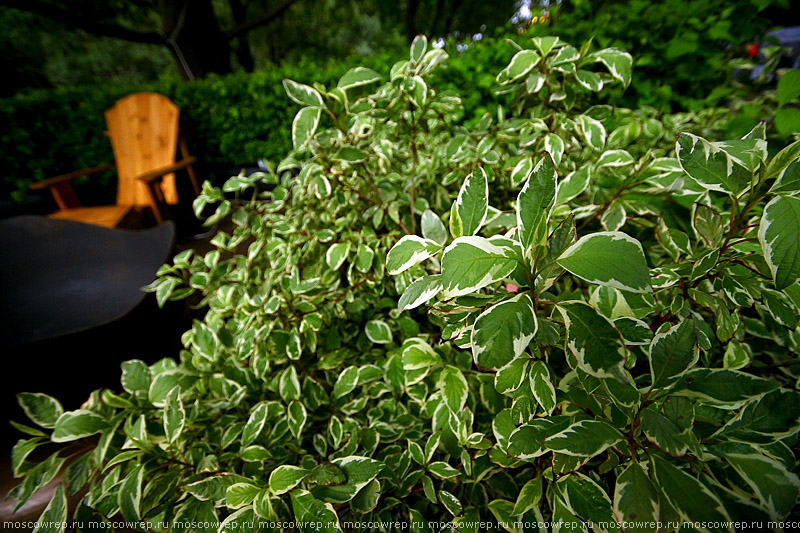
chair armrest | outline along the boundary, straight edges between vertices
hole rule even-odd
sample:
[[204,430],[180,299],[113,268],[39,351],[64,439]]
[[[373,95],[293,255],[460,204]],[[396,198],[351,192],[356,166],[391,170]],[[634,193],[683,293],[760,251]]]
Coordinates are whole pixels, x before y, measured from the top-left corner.
[[188,157],[178,162],[143,174],[139,176],[136,179],[143,181],[148,185],[161,179],[166,175],[182,169],[196,162],[198,160],[194,157]]
[[111,169],[116,166],[112,163],[102,165],[79,170],[30,184],[29,188],[35,190],[39,190],[56,186],[62,183],[67,182],[79,177],[96,173]]

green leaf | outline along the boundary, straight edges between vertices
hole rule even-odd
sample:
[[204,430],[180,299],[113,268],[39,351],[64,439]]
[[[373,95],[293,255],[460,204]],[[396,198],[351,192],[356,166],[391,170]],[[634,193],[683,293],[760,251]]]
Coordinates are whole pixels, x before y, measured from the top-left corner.
[[377,344],[390,344],[392,341],[392,334],[388,324],[380,320],[370,320],[365,326],[365,334],[370,341]]
[[653,338],[653,332],[646,323],[638,319],[627,317],[621,317],[613,321],[615,327],[620,333],[625,343],[631,345],[649,345]]
[[564,251],[556,262],[574,275],[589,282],[637,293],[651,292],[649,272],[642,247],[639,241],[621,232],[597,232],[583,237]]
[[304,107],[296,114],[292,124],[292,139],[294,150],[300,150],[314,134],[319,124],[321,116],[321,109],[317,107]]
[[501,394],[508,394],[515,391],[521,387],[528,375],[529,360],[527,358],[519,357],[510,362],[506,365],[497,370],[494,380],[496,391]]
[[340,373],[334,386],[333,393],[334,398],[339,398],[349,394],[356,388],[358,381],[358,368],[355,366],[349,366]]
[[408,286],[398,301],[398,310],[403,311],[413,309],[427,302],[442,290],[442,283],[440,274],[431,276],[425,276]]
[[601,91],[604,85],[601,77],[596,73],[586,70],[578,69],[575,74],[575,78],[578,83],[589,91],[596,92]]
[[326,263],[331,270],[338,270],[339,268],[347,258],[350,247],[350,242],[346,242],[342,243],[334,243],[327,249],[325,259],[326,259]]
[[764,209],[760,223],[758,235],[761,248],[774,280],[777,289],[781,290],[794,284],[800,277],[800,199],[789,197],[777,196],[770,201]]
[[[605,128],[601,122],[595,119],[585,115],[580,115],[574,120],[580,129],[582,135],[590,147],[598,151],[603,149],[605,145],[607,134]],[[611,159],[606,152],[601,158]],[[599,86],[602,87],[602,82],[598,78]],[[598,167],[603,166],[598,163]],[[586,71],[577,71],[581,73]]]
[[[722,143],[713,143],[694,135],[682,132],[678,137],[677,144],[677,153],[682,169],[697,183],[708,190],[738,194],[750,186],[751,178],[751,171],[744,167],[745,161],[732,155]],[[737,141],[746,144],[751,151],[756,150],[760,144],[766,144],[762,140],[752,139],[747,141]]]
[[266,402],[259,402],[252,410],[242,432],[242,447],[246,447],[254,442],[265,426],[268,412],[268,406]]
[[530,386],[535,398],[549,417],[556,406],[556,392],[551,379],[549,370],[545,362],[538,361],[531,366],[530,375]]
[[629,524],[625,529],[626,533],[655,533],[660,529],[655,525],[660,519],[660,500],[658,492],[641,466],[632,460],[622,473],[617,477],[614,495],[614,513],[618,522],[628,522]]
[[758,498],[762,506],[769,514],[771,519],[778,521],[784,519],[794,508],[800,495],[800,478],[795,474],[787,470],[785,466],[774,459],[763,456],[753,455],[726,454],[725,458],[736,470],[750,487]]
[[307,414],[305,406],[298,401],[291,401],[288,407],[288,422],[289,428],[293,436],[297,439],[299,439],[305,425],[307,418]]
[[228,487],[226,493],[226,506],[233,509],[238,509],[248,505],[252,504],[256,497],[261,493],[262,489],[259,487],[250,483],[237,483]]
[[773,193],[793,193],[800,190],[800,141],[796,141],[785,148],[772,158],[767,167],[765,175],[765,179],[775,178],[775,181],[769,191]]
[[176,386],[168,394],[165,400],[163,423],[164,429],[168,442],[174,442],[180,435],[183,431],[186,417],[180,393],[180,386]]
[[460,370],[456,366],[449,365],[442,369],[439,378],[439,387],[442,392],[442,396],[445,403],[452,412],[457,413],[463,408],[466,403],[469,391],[468,383]]
[[288,79],[283,79],[283,85],[290,99],[299,104],[305,106],[311,106],[324,107],[323,99],[317,90],[310,86],[298,83]]
[[121,486],[119,491],[118,504],[124,518],[128,521],[133,522],[137,522],[141,520],[141,513],[142,485],[144,474],[144,467],[140,465],[136,467],[128,473]]
[[351,501],[351,507],[356,513],[365,514],[374,510],[377,506],[381,492],[381,485],[379,480],[373,479],[356,494]]
[[30,466],[30,464],[26,465],[25,460],[35,449],[46,442],[43,438],[38,438],[24,439],[20,439],[13,447],[11,456],[12,458],[12,470],[15,477],[20,477]]
[[678,426],[668,418],[652,409],[643,409],[641,416],[641,427],[648,439],[671,456],[678,457],[683,456],[687,451],[689,441],[687,437],[684,433],[684,429]]
[[[655,455],[652,463],[655,473],[655,477],[663,492],[664,496],[680,515],[681,519],[688,521],[730,523],[730,517],[721,502],[706,486],[693,476],[674,466],[667,460]],[[716,529],[708,529],[700,528],[699,531],[733,531],[730,527],[720,526]]]
[[557,483],[556,488],[562,495],[562,501],[571,512],[588,524],[606,524],[605,528],[600,527],[597,529],[606,529],[613,530],[617,528],[607,526],[614,523],[611,500],[603,488],[590,478],[579,472],[575,472]]
[[693,320],[685,320],[666,331],[655,336],[650,344],[648,352],[649,356],[652,381],[652,388],[657,389],[665,387],[673,383],[689,369],[697,363],[699,355],[699,349],[697,345],[694,324]]
[[153,379],[148,392],[148,400],[156,407],[163,407],[167,394],[176,386],[180,386],[184,394],[188,392],[197,380],[198,377],[187,373],[183,370],[177,369],[169,369],[158,373]]
[[345,161],[349,163],[357,163],[366,161],[368,154],[362,150],[359,149],[352,146],[342,146],[333,157],[339,160]]
[[404,347],[402,355],[403,368],[406,370],[417,370],[430,367],[441,362],[441,358],[429,344],[421,339],[411,338],[404,343]]
[[490,241],[481,237],[470,236],[457,238],[445,249],[442,260],[442,279],[443,289],[446,299],[472,293],[510,275],[519,264],[519,260],[515,257],[513,249],[505,246],[497,245]]
[[413,40],[411,45],[410,52],[410,58],[412,62],[417,63],[422,59],[427,49],[427,40],[426,36],[422,35],[417,35]]
[[269,488],[274,494],[279,495],[286,493],[298,485],[308,474],[308,470],[296,466],[286,465],[281,465],[272,471],[269,477]]
[[544,143],[544,150],[552,156],[553,161],[556,166],[560,165],[562,157],[566,147],[565,142],[559,135],[552,133],[550,133],[545,136]]
[[491,307],[479,315],[474,324],[471,336],[472,352],[475,363],[481,367],[489,369],[498,369],[504,366],[524,352],[537,332],[538,324],[532,301],[530,295],[526,292]]
[[207,501],[216,502],[225,499],[228,487],[237,483],[247,483],[251,481],[246,477],[230,474],[214,475],[192,483],[186,486],[186,490],[196,498],[202,501]]
[[50,439],[54,442],[68,442],[89,436],[100,432],[108,428],[108,422],[101,416],[91,411],[83,409],[64,413],[59,416]]
[[63,533],[67,524],[67,500],[63,483],[59,483],[56,488],[52,498],[36,522],[32,533]]
[[[323,533],[340,533],[342,532],[337,514],[331,504],[317,500],[311,493],[303,490],[296,490],[291,493],[291,502],[296,522],[307,524],[318,524],[320,527],[314,530]],[[312,530],[307,527],[303,529]]]
[[516,516],[522,515],[533,508],[538,506],[543,494],[543,484],[541,474],[529,480],[522,488],[514,506],[512,514]]
[[463,506],[459,499],[449,492],[443,490],[439,490],[438,495],[440,500],[449,513],[455,516],[461,515],[463,511]]
[[612,426],[606,422],[599,420],[584,420],[573,424],[564,430],[545,439],[544,444],[548,449],[573,456],[588,457],[593,457],[623,440],[622,435]]
[[597,160],[595,164],[596,168],[609,167],[617,167],[626,166],[634,163],[633,157],[625,150],[608,150],[601,155]]
[[716,369],[696,368],[685,374],[676,388],[682,394],[686,394],[703,399],[705,401],[721,405],[732,405],[760,397],[764,394],[779,388],[781,384],[772,380],[757,377],[748,373],[727,369]]
[[533,249],[544,244],[547,237],[549,212],[555,198],[556,180],[556,173],[553,162],[549,156],[545,156],[536,166],[525,183],[517,198],[517,219],[519,239],[523,249],[529,257],[533,257]]
[[337,85],[340,89],[345,90],[381,81],[381,76],[373,70],[363,67],[356,67],[351,69],[340,78]]
[[557,307],[563,316],[567,330],[567,346],[570,352],[575,358],[579,367],[589,374],[597,377],[623,379],[623,365],[625,358],[625,351],[620,339],[619,333],[608,319],[600,314],[587,303],[579,301],[559,302]]
[[514,55],[508,65],[497,75],[496,79],[497,83],[504,84],[510,83],[522,78],[530,72],[541,60],[541,56],[534,50],[521,50]]
[[560,181],[558,185],[555,203],[556,205],[565,203],[583,193],[587,188],[591,180],[592,174],[592,166],[589,164],[584,164],[583,166],[567,175],[564,179]]
[[390,250],[387,255],[386,264],[387,271],[391,275],[397,275],[431,257],[441,249],[441,246],[435,241],[428,239],[424,239],[414,235],[406,235],[399,240]]
[[427,208],[423,213],[421,219],[421,225],[422,233],[424,238],[435,242],[442,246],[447,242],[447,230],[444,224],[438,216],[434,212]]
[[297,372],[294,365],[290,365],[280,374],[279,383],[279,393],[281,397],[285,402],[300,399],[301,395],[301,388]]
[[315,497],[335,503],[343,503],[349,501],[378,475],[384,467],[382,463],[371,458],[359,456],[349,456],[334,459],[332,463],[344,472],[347,480],[345,484],[320,487],[315,487],[312,491]]
[[713,207],[701,204],[695,204],[695,210],[692,219],[692,225],[697,235],[706,241],[713,248],[707,255],[716,253],[726,229],[725,221],[722,215]]
[[800,393],[790,390],[778,389],[767,393],[758,400],[749,403],[725,426],[718,432],[748,442],[772,442],[777,438],[781,438],[796,433],[800,427]]
[[800,69],[791,69],[782,75],[778,80],[777,89],[778,101],[780,107],[790,102],[799,96],[800,96]]
[[453,238],[475,235],[485,221],[488,211],[488,179],[483,168],[479,167],[477,172],[471,172],[466,178],[457,197],[456,202],[452,205],[450,219],[450,231]]
[[44,428],[53,428],[63,412],[61,404],[55,399],[45,394],[39,393],[30,393],[24,392],[17,395],[18,402],[30,420]]
[[536,418],[530,422],[521,426],[512,432],[508,440],[508,454],[519,459],[527,460],[535,458],[545,454],[549,451],[543,444],[545,439],[556,434],[570,426],[570,418],[565,416],[557,416],[546,418]]
[[122,372],[121,382],[123,389],[131,394],[142,393],[146,393],[149,389],[151,381],[151,374],[150,370],[144,362],[140,360],[132,360],[121,363]]
[[447,479],[456,477],[459,475],[459,471],[451,466],[447,463],[442,461],[438,461],[431,463],[428,467],[429,472],[440,479]]
[[612,77],[620,81],[625,88],[631,83],[631,77],[633,60],[631,55],[626,52],[613,48],[608,48],[591,53],[587,58],[587,62],[595,61],[600,62],[607,67]]

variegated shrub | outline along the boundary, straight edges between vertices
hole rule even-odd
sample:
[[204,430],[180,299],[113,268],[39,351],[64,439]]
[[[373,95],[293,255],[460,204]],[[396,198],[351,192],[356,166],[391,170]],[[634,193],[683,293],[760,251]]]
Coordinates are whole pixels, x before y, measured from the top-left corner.
[[[700,530],[733,530],[734,521],[766,523],[783,520],[794,508],[800,489],[793,449],[800,426],[800,395],[797,391],[800,307],[800,140],[769,159],[763,124],[738,141],[712,142],[688,133],[678,136],[675,158],[624,163],[638,168],[622,181],[613,197],[600,204],[573,206],[562,192],[572,178],[559,178],[550,153],[531,164],[516,200],[492,212],[492,194],[483,168],[477,167],[464,183],[449,213],[449,236],[437,254],[418,255],[393,268],[402,240],[389,254],[387,268],[419,273],[402,298],[408,308],[426,303],[443,324],[441,336],[471,354],[473,364],[455,371],[436,356],[425,359],[429,373],[462,374],[464,382],[443,381],[432,419],[435,427],[469,450],[474,429],[482,430],[492,446],[464,457],[473,461],[484,454],[514,477],[530,480],[516,497],[496,499],[488,504],[499,519],[536,521],[558,517],[585,523],[662,523],[662,530],[675,530],[682,521],[717,524]],[[447,400],[466,386],[475,391],[475,406]],[[493,414],[485,425],[473,426],[482,410]],[[416,342],[403,352],[413,359],[422,348]],[[603,165],[603,155],[588,166],[590,175]],[[430,227],[444,224],[432,214]],[[432,343],[424,348],[434,354],[439,348]]]
[[[619,522],[654,519],[667,531],[683,520],[778,519],[791,511],[799,490],[792,451],[800,407],[794,390],[799,262],[795,195],[800,147],[792,145],[768,163],[762,129],[727,144],[705,141],[718,130],[720,111],[664,116],[652,109],[628,110],[599,105],[597,95],[607,84],[629,84],[632,59],[623,51],[578,49],[554,38],[530,39],[496,78],[500,107],[491,115],[464,118],[458,95],[436,91],[436,70],[447,56],[417,37],[407,59],[391,67],[387,81],[371,69],[351,69],[334,88],[284,81],[288,97],[300,107],[291,130],[295,149],[270,175],[235,176],[218,189],[206,183],[195,210],[217,205],[209,224],[230,220],[231,231],[217,233],[210,253],[180,253],[150,288],[160,301],[188,298],[208,311],[185,334],[180,360],[123,363],[122,392],[97,391],[80,410],[65,412],[57,401],[42,394],[22,394],[19,400],[39,429],[17,426],[30,435],[14,448],[13,467],[24,480],[14,494],[23,502],[61,471],[70,450],[84,451],[64,470],[63,483],[42,518],[75,519],[80,530],[142,520],[151,531],[291,529],[337,531],[480,529],[483,522],[515,532],[537,522],[580,519],[595,530],[619,530]],[[71,445],[39,463],[27,460],[32,451],[51,442]],[[88,490],[68,512],[66,497]]]

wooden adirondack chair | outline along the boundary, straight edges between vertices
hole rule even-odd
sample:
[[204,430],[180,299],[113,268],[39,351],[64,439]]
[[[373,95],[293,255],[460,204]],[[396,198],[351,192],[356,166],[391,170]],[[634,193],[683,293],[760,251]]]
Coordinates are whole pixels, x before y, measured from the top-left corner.
[[[105,116],[116,164],[108,164],[72,172],[33,184],[32,189],[50,189],[59,208],[51,217],[79,221],[107,227],[119,227],[132,211],[150,210],[156,221],[160,223],[165,217],[165,204],[175,204],[178,200],[174,172],[185,168],[196,196],[199,188],[192,166],[196,159],[190,156],[178,128],[179,109],[167,97],[156,93],[136,93],[123,98],[105,112]],[[116,166],[118,175],[117,205],[83,207],[70,183],[75,178],[107,170]],[[180,149],[182,159],[176,162],[176,148]]]

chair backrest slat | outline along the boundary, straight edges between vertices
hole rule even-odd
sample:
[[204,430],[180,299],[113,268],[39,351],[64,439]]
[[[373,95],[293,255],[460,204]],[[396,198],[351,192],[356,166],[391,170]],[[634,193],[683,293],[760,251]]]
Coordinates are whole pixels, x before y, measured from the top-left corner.
[[[144,173],[172,164],[175,160],[178,132],[179,109],[165,96],[155,93],[135,93],[120,100],[106,112],[105,116],[116,162],[119,180],[117,199],[117,204],[123,205],[146,206],[150,204],[146,185],[135,179]],[[165,200],[169,203],[177,203],[177,192],[173,174],[164,177],[162,185]]]

